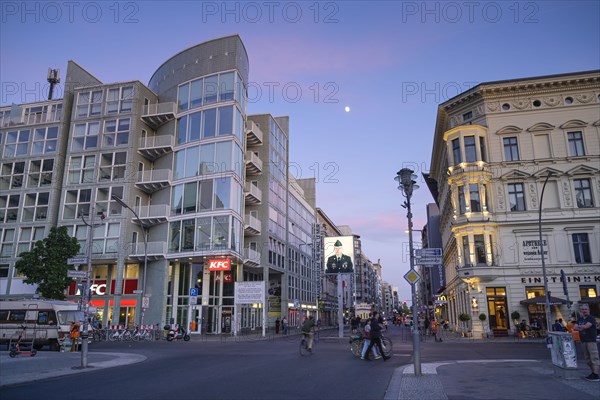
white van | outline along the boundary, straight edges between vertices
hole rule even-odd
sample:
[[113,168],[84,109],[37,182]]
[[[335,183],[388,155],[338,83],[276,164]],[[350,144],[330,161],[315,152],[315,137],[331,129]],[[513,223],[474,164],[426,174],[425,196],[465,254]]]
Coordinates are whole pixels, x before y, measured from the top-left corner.
[[84,320],[84,314],[77,303],[67,301],[36,299],[19,299],[15,300],[0,300],[0,344],[7,344],[12,340],[17,340],[23,325],[26,329],[23,340],[34,341],[34,347],[38,349],[45,345],[49,345],[51,349],[58,351],[64,338],[69,337],[70,325],[74,320],[80,322]]

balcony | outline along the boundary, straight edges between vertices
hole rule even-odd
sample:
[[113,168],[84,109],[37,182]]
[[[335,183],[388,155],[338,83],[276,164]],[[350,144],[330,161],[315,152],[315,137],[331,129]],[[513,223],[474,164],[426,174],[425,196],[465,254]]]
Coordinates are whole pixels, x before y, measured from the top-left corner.
[[245,155],[246,175],[257,175],[263,173],[263,162],[254,152],[250,151],[245,151]]
[[243,252],[244,260],[244,265],[250,267],[259,267],[260,265],[260,258],[261,256],[259,252],[255,250],[248,248],[244,248],[244,254]]
[[261,204],[262,200],[262,193],[260,189],[255,185],[250,182],[246,182],[244,186],[245,203],[249,205],[256,205]]
[[501,272],[496,266],[489,266],[486,264],[481,264],[477,265],[467,265],[457,268],[458,277],[465,282],[474,284],[475,283],[485,283],[490,282],[496,279]]
[[[148,242],[147,247],[147,256],[148,260],[156,260],[165,259],[167,251],[167,242]],[[142,242],[132,243],[129,244],[128,251],[129,259],[136,260],[143,262],[145,257],[144,245],[143,240]]]
[[149,194],[151,194],[166,187],[170,185],[171,177],[171,170],[165,169],[159,170],[152,170],[140,172],[138,174],[138,180],[135,185],[141,190]]
[[152,104],[144,106],[143,113],[141,119],[150,127],[155,130],[159,127],[168,122],[175,119],[177,107],[176,103],[172,102],[165,103],[160,103]]
[[260,235],[262,229],[262,225],[261,221],[257,218],[251,215],[247,214],[246,216],[245,214],[244,225],[244,230],[245,234],[250,235]]
[[160,205],[141,206],[136,209],[138,215],[142,224],[147,227],[159,224],[166,222],[169,214],[169,207],[165,204]]
[[158,136],[149,136],[140,138],[140,142],[138,152],[143,156],[149,160],[153,161],[164,155],[172,152],[173,150],[175,139],[174,135],[160,135]]
[[248,120],[246,123],[246,132],[247,146],[257,146],[263,144],[263,133],[256,123],[254,121]]

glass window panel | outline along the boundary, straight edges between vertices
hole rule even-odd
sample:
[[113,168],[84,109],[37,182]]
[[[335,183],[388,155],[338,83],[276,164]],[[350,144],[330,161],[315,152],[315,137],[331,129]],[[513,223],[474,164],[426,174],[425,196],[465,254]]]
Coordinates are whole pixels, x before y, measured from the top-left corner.
[[200,151],[200,174],[202,175],[211,173],[215,171],[214,164],[214,152],[215,144],[207,144],[201,146]]
[[187,116],[183,116],[185,117],[180,118],[178,122],[177,139],[177,144],[181,144],[186,143],[187,125]]
[[184,192],[183,213],[196,213],[197,195],[197,182],[193,182],[185,184]]
[[476,151],[475,144],[475,137],[473,136],[465,136],[464,139],[465,152],[466,162],[473,162],[477,161]]
[[198,239],[197,237],[198,242],[199,250],[205,250],[210,249],[211,229],[211,217],[203,217],[197,219],[198,231]]
[[180,150],[175,153],[175,168],[174,175],[175,179],[180,179],[184,177],[185,167],[184,169],[185,163],[185,150]]
[[200,147],[197,146],[186,149],[185,173],[185,177],[198,176],[199,156],[199,148]]
[[214,75],[204,79],[204,104],[209,104],[217,102],[218,82],[218,75]]
[[186,85],[181,85],[179,88],[178,99],[178,103],[179,111],[184,111],[188,109],[189,107],[189,84],[184,84]]
[[231,178],[219,178],[214,180],[216,185],[215,190],[215,200],[214,198],[215,209],[229,209],[230,207]]
[[188,136],[190,142],[200,140],[201,132],[201,112],[197,112],[189,115],[190,122],[189,125],[189,132]]
[[182,213],[183,195],[183,185],[177,185],[172,189],[171,208],[171,213],[174,215],[178,215]]
[[233,134],[233,106],[229,106],[225,107],[219,107],[219,135],[228,135]]
[[190,109],[196,108],[201,106],[202,104],[202,91],[203,83],[202,79],[199,79],[192,82],[191,81],[190,96]]
[[180,233],[181,231],[180,226],[181,222],[179,221],[175,221],[170,223],[169,238],[169,251],[172,252],[178,252],[180,247],[179,245],[180,237]]
[[213,192],[213,180],[205,180],[200,182],[200,211],[212,210]]
[[183,235],[181,247],[182,251],[194,250],[195,220],[191,219],[192,220],[186,220],[182,221],[182,227]]
[[221,142],[217,143],[216,160],[215,158],[216,167],[219,172],[231,171],[232,156],[231,151],[232,151],[231,140],[226,142]]
[[217,216],[213,218],[213,233],[212,241],[214,246],[219,248],[227,246],[229,235],[229,216]]
[[203,138],[210,138],[215,136],[216,132],[216,109],[211,109],[203,111]]
[[234,92],[234,72],[228,72],[230,73],[221,74],[219,78],[220,78],[219,82],[220,88],[220,101],[226,101],[233,100]]

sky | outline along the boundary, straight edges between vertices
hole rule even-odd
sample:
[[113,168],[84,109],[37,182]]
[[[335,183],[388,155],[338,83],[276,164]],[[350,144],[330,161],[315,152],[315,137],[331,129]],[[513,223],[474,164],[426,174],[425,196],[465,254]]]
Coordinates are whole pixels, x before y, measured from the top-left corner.
[[410,300],[410,287],[403,277],[409,269],[406,211],[400,206],[404,200],[393,178],[402,167],[410,167],[418,175],[419,187],[412,199],[414,229],[421,229],[426,222],[425,204],[435,202],[420,174],[429,170],[437,110],[439,104],[480,83],[493,81],[600,69],[600,1],[253,1],[249,2],[195,1],[49,1],[4,1],[0,3],[0,105],[38,101],[47,97],[47,68],[60,68],[63,78],[68,60],[74,60],[104,83],[138,80],[146,84],[156,69],[171,56],[197,43],[232,34],[240,34],[250,59],[248,115],[264,113],[290,117],[290,172],[297,178],[317,179],[317,205],[338,225],[349,225],[362,239],[363,253],[383,267],[383,279],[400,289],[400,300]]

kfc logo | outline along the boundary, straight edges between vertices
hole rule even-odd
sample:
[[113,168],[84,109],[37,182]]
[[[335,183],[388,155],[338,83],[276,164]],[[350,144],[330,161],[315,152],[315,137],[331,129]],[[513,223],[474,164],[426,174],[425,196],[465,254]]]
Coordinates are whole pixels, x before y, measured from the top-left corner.
[[221,259],[219,260],[209,260],[209,265],[208,267],[209,271],[229,271],[231,268],[230,263],[230,259]]

